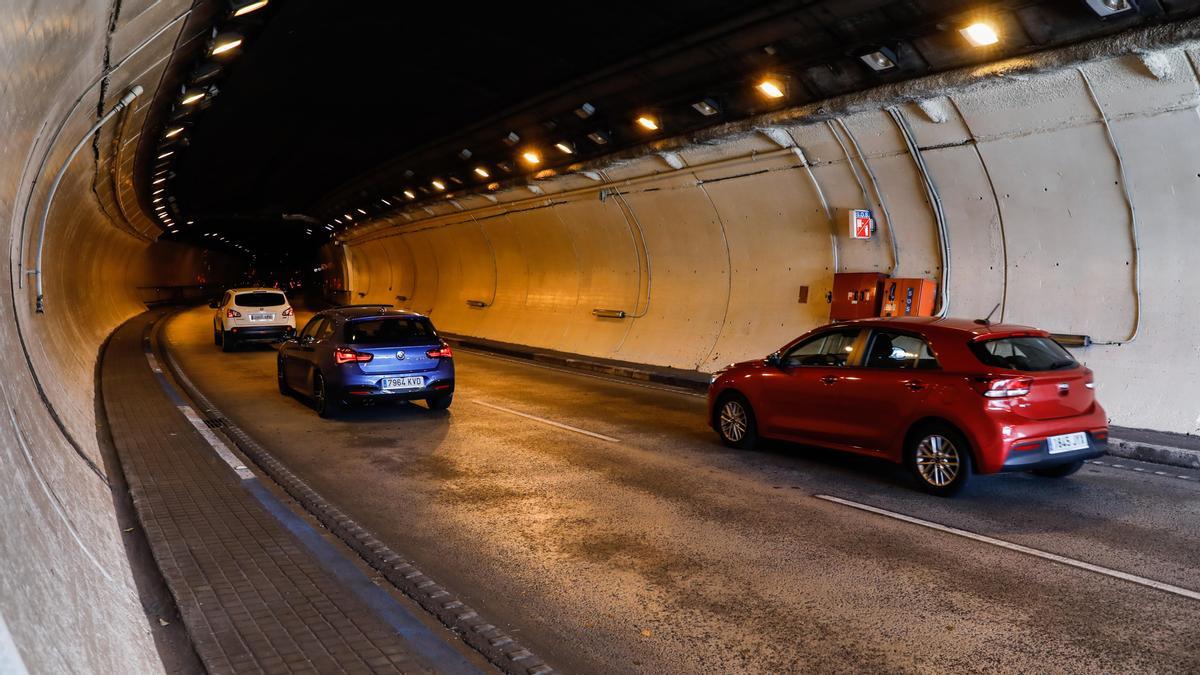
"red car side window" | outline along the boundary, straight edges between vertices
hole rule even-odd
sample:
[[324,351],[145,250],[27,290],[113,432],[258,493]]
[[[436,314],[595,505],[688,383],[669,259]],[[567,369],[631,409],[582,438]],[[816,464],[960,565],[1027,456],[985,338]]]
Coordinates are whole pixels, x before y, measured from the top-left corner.
[[785,367],[817,366],[822,367],[844,367],[853,354],[856,342],[860,333],[860,329],[840,329],[823,332],[797,344],[783,354],[782,362]]

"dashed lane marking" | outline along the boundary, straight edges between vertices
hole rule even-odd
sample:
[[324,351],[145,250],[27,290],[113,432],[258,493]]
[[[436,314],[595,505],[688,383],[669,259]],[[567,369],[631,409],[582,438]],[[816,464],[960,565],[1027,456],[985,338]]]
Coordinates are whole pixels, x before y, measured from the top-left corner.
[[[1147,473],[1146,469],[1138,467],[1131,467],[1121,464],[1113,463],[1112,464],[1097,460],[1088,460],[1087,463],[1100,466],[1107,466],[1111,468],[1131,470],[1138,472]],[[1178,479],[1191,481],[1196,479],[1196,477],[1187,475],[1171,475],[1170,473],[1162,471],[1153,471],[1152,473],[1159,476],[1172,477]]]
[[1092,572],[1195,600],[1200,600],[1200,592],[1074,559],[1022,545],[925,520],[880,508],[832,496],[817,494],[816,498],[876,514],[965,538]]
[[558,428],[587,436],[611,443],[621,443],[620,439],[575,427],[544,418],[517,411],[512,409],[493,404],[479,400],[472,400],[476,404],[496,410],[507,413]]

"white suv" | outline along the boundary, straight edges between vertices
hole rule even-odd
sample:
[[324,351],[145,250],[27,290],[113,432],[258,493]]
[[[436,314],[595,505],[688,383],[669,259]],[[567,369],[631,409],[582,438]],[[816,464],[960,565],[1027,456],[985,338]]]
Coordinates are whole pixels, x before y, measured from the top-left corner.
[[283,291],[273,288],[237,288],[226,291],[220,300],[210,303],[210,307],[216,309],[213,321],[214,343],[221,346],[224,352],[232,351],[241,342],[266,342],[289,338],[296,333],[294,310]]

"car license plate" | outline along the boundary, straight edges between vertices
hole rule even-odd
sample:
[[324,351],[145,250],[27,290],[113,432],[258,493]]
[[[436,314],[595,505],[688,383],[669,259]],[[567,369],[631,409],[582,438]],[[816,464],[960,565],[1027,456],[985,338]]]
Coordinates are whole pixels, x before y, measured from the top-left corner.
[[421,389],[424,385],[424,379],[419,376],[413,376],[409,377],[403,377],[383,378],[380,386],[384,389]]
[[1048,452],[1052,454],[1088,448],[1089,445],[1086,433],[1081,432],[1056,436],[1048,438]]
[[252,321],[270,321],[274,319],[274,314],[268,313],[251,313],[248,318]]

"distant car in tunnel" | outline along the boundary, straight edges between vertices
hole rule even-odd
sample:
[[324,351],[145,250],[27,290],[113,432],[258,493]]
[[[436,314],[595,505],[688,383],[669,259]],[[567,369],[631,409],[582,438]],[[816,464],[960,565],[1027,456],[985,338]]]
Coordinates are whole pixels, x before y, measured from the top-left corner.
[[1029,471],[1045,477],[1065,477],[1077,471],[1085,460],[1105,453],[1108,433],[1106,413],[1095,399],[1093,374],[1043,331],[1027,327],[957,319],[904,317],[860,320],[829,325],[809,332],[764,359],[736,364],[714,375],[708,394],[710,424],[728,447],[747,448],[766,437],[878,457],[906,465],[922,490],[947,497],[965,487],[972,473],[987,474],[1005,471]]
[[317,313],[296,337],[283,343],[278,354],[277,375],[280,392],[284,394],[297,393],[311,397],[319,416],[330,417],[337,415],[346,404],[365,401],[404,400],[424,400],[431,410],[446,410],[453,401],[455,374],[452,349],[437,333],[431,321],[423,315],[393,309],[384,305],[338,307]]
[[220,299],[209,304],[216,311],[213,318],[213,335],[215,344],[222,347],[223,351],[232,351],[240,344],[244,343],[277,341],[294,335],[296,328],[294,310],[285,293],[276,288],[257,287],[253,288],[238,288],[227,290]]

